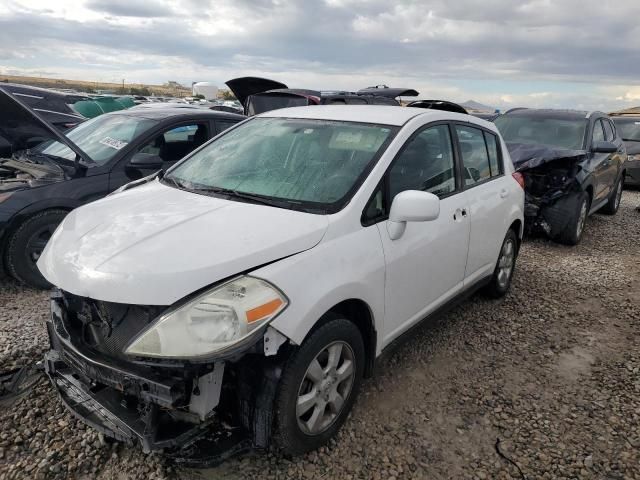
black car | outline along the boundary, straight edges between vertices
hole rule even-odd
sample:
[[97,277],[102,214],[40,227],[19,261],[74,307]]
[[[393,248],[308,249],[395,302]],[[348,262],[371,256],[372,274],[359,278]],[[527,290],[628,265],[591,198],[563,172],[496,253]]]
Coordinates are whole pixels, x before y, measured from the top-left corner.
[[625,184],[637,187],[640,187],[640,116],[626,115],[612,116],[612,118],[625,144],[628,157],[625,170]]
[[417,96],[418,92],[412,89],[398,88],[390,88],[383,85],[362,89],[357,92],[339,91],[323,91],[304,89],[291,89],[284,84],[273,80],[256,77],[244,77],[228,80],[226,84],[244,108],[244,114],[250,116],[281,108],[315,105],[359,105],[385,105],[396,106],[400,105],[396,98],[400,96]]
[[22,102],[0,88],[0,137],[7,139],[9,144],[0,159],[0,266],[13,277],[31,286],[45,288],[49,286],[40,273],[35,264],[47,241],[66,214],[74,208],[105,196],[127,183],[169,167],[184,156],[224,130],[243,120],[244,116],[202,109],[175,108],[169,104],[164,108],[126,110],[105,114],[85,122],[63,134]]
[[77,125],[87,119],[73,108],[74,104],[81,102],[92,101],[88,96],[80,94],[59,92],[53,90],[12,83],[0,83],[0,88],[12,94],[21,101],[27,105],[60,131],[64,131]]
[[499,116],[494,121],[506,142],[516,170],[523,174],[525,185],[525,220],[529,231],[540,229],[552,238],[562,243],[574,245],[580,241],[587,216],[598,211],[612,216],[619,208],[626,166],[626,153],[623,141],[611,119],[605,113],[568,110],[532,109],[518,108]]

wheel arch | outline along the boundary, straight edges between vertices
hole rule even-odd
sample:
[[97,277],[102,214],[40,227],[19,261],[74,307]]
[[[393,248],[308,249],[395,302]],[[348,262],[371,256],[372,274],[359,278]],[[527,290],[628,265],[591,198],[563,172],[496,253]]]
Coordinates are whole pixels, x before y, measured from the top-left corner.
[[373,313],[369,305],[363,300],[355,298],[351,298],[342,301],[329,308],[318,320],[305,336],[305,340],[316,330],[333,319],[337,315],[345,318],[354,323],[361,333],[365,347],[365,377],[370,377],[373,372],[376,357],[377,333],[374,320]]

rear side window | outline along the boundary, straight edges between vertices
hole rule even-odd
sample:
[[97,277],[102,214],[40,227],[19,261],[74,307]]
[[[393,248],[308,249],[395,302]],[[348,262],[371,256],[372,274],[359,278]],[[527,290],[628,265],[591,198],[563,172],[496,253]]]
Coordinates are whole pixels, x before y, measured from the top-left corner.
[[458,137],[464,169],[464,178],[465,186],[471,186],[475,184],[491,178],[491,170],[488,151],[483,131],[479,129],[460,125],[456,125],[456,132]]
[[496,136],[485,131],[484,130],[484,135],[488,153],[489,159],[491,178],[497,176],[503,173],[502,170],[502,166],[500,162],[498,151],[498,146],[499,144]]
[[605,135],[603,129],[601,120],[597,120],[594,126],[592,141],[595,142],[605,141]]

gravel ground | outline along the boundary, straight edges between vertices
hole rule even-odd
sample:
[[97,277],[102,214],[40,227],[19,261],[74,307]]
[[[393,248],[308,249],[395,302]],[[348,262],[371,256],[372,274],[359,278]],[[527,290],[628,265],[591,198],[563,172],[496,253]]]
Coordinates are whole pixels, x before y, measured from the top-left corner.
[[[330,446],[293,460],[272,454],[245,455],[209,470],[188,470],[173,467],[158,456],[145,456],[136,450],[103,443],[96,433],[71,418],[59,405],[51,388],[44,381],[10,409],[0,410],[0,480],[12,478],[97,478],[101,479],[160,478],[362,479],[441,478],[484,479],[640,479],[640,213],[633,208],[640,204],[640,192],[625,192],[621,209],[616,217],[597,215],[590,218],[582,245],[570,249],[542,239],[529,240],[523,245],[511,294],[501,301],[490,301],[476,296],[440,320],[422,328],[383,360],[376,377],[367,381],[350,419]],[[40,358],[46,344],[43,322],[48,310],[46,294],[25,289],[6,281],[0,284],[0,372]]]

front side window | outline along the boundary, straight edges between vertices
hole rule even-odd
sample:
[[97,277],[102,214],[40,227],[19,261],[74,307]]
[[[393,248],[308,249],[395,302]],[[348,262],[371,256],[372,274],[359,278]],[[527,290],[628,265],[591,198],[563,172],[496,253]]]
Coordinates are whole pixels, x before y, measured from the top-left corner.
[[408,141],[389,171],[390,201],[399,193],[406,190],[421,190],[436,194],[441,197],[451,193],[456,190],[454,159],[450,134],[448,125],[438,125],[424,130]]
[[206,142],[209,138],[207,125],[203,123],[199,124],[187,125],[172,128],[158,135],[152,140],[141,148],[138,152],[159,156],[163,162],[172,163],[182,158],[192,151]]
[[600,120],[603,122],[605,133],[606,140],[610,142],[614,141],[615,137],[613,127],[610,121],[608,120]]
[[[158,123],[154,120],[125,115],[104,115],[81,123],[64,134],[73,142],[97,164],[102,165],[111,160],[117,153],[142,134]],[[35,150],[40,153],[73,161],[75,157],[75,153],[63,143],[56,141],[40,144]]]
[[494,122],[505,141],[509,143],[534,144],[540,144],[569,149],[582,149],[588,120],[584,118],[566,118],[558,116],[544,116],[535,113],[527,114],[517,113],[519,114],[507,114],[497,117]]
[[484,132],[479,129],[460,125],[456,125],[456,132],[458,137],[464,169],[464,178],[465,186],[470,186],[485,180],[491,178],[491,169],[488,150],[485,141]]
[[593,143],[598,142],[605,141],[605,136],[601,121],[599,120],[594,123],[594,126],[592,140]]
[[334,211],[357,186],[398,128],[349,122],[303,119],[269,118],[255,118],[228,132],[167,173],[165,179],[186,189],[239,196],[253,195],[266,199],[284,200],[287,208],[292,208]]

